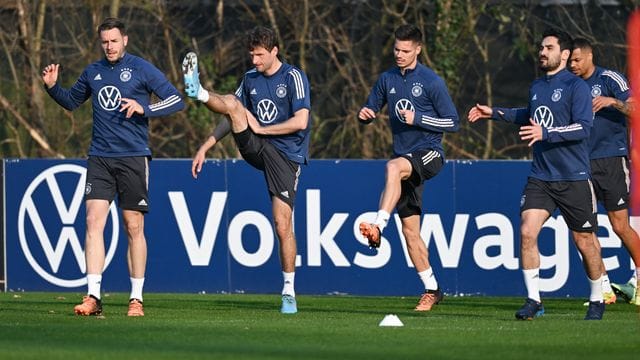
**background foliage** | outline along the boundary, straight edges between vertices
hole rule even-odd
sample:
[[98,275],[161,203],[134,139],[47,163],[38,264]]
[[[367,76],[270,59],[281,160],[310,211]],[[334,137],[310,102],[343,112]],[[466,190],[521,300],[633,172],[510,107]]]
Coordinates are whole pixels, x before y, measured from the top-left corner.
[[[362,126],[356,120],[356,115],[379,74],[392,65],[393,28],[410,22],[423,28],[425,45],[420,60],[445,78],[461,119],[461,131],[444,137],[448,158],[487,159],[528,158],[530,149],[517,138],[517,130],[512,126],[487,122],[471,125],[465,120],[468,110],[475,102],[507,106],[525,106],[529,83],[539,74],[536,63],[537,44],[544,28],[551,25],[560,26],[574,35],[588,38],[595,44],[597,64],[626,72],[626,21],[633,9],[639,6],[639,0],[591,1],[391,0],[232,0],[177,1],[173,0],[0,0],[0,135],[0,157],[85,157],[91,135],[91,105],[86,103],[74,112],[65,111],[51,100],[43,89],[39,73],[47,63],[61,63],[62,71],[59,80],[64,87],[71,87],[86,65],[102,57],[95,28],[108,16],[118,16],[127,22],[130,37],[128,51],[152,61],[179,89],[183,90],[180,67],[181,55],[192,49],[199,53],[203,84],[220,92],[234,92],[241,76],[250,66],[244,39],[246,31],[259,24],[276,28],[286,61],[302,68],[311,81],[313,124],[311,154],[313,158],[387,158],[391,155],[390,134],[384,113],[370,126]],[[190,100],[187,110],[173,116],[152,120],[150,141],[155,157],[191,157],[220,118]],[[223,158],[240,156],[229,137],[209,152],[209,156]]]

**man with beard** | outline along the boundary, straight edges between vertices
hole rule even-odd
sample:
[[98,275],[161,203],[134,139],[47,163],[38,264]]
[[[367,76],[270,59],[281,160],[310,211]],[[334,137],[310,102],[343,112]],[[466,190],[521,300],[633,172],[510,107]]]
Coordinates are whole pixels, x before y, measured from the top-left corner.
[[572,49],[572,40],[564,31],[549,29],[544,32],[539,50],[539,65],[545,75],[533,82],[529,91],[529,103],[527,108],[492,108],[479,104],[470,109],[468,116],[470,123],[485,118],[515,123],[521,125],[519,133],[521,139],[533,147],[533,159],[531,171],[520,202],[521,220],[521,262],[528,296],[524,305],[514,314],[518,320],[531,320],[545,313],[540,299],[539,280],[540,260],[537,239],[544,223],[558,207],[572,233],[574,241],[581,255],[589,280],[591,289],[588,309],[584,320],[601,320],[605,309],[603,299],[601,278],[603,273],[601,256],[594,242],[597,224],[595,196],[590,178],[589,153],[589,137],[593,119],[590,91],[586,83],[566,68]]

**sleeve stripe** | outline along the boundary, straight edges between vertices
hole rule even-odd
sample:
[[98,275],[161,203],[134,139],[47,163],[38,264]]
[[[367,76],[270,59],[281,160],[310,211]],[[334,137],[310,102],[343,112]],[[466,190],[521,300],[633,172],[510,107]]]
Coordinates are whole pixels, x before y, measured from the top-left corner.
[[621,91],[628,91],[629,87],[627,83],[623,77],[619,74],[615,72],[608,70],[607,70],[602,73],[603,76],[607,76],[614,80],[618,85],[619,86]]
[[453,127],[454,123],[452,119],[446,119],[431,117],[427,115],[422,115],[422,117],[421,122],[424,124],[433,126],[438,127]]
[[547,129],[549,133],[552,132],[564,133],[569,132],[577,131],[581,131],[583,128],[581,124],[576,123],[566,126],[549,128]]
[[304,84],[302,80],[302,77],[300,73],[297,69],[293,69],[289,71],[289,73],[292,77],[293,78],[296,91],[296,99],[303,99],[305,96],[305,91]]
[[162,101],[149,105],[149,109],[153,112],[168,108],[180,102],[181,100],[179,96],[175,95],[172,95]]
[[242,80],[240,84],[236,90],[235,92],[235,96],[240,97],[242,96],[242,89],[244,84],[244,80]]

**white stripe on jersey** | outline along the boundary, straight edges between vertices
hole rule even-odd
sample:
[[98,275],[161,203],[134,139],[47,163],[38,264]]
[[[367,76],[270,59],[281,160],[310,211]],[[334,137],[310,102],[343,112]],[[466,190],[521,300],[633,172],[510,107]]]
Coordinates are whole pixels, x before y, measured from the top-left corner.
[[181,101],[180,97],[176,95],[172,95],[167,98],[166,99],[156,103],[149,105],[149,108],[152,112],[164,109],[172,106]]
[[437,118],[426,115],[422,115],[422,120],[420,121],[424,124],[430,125],[436,127],[453,127],[454,123],[452,119],[447,119]]
[[440,157],[440,154],[436,151],[432,150],[422,157],[423,166],[427,164],[434,159]]
[[305,96],[305,91],[304,86],[300,72],[296,69],[293,69],[288,72],[292,77],[294,80],[294,85],[296,89],[296,99],[303,99]]
[[603,76],[607,76],[614,80],[618,85],[619,86],[621,91],[628,91],[629,87],[627,83],[623,77],[619,74],[615,72],[610,70],[607,70],[602,73]]
[[567,132],[578,131],[583,129],[582,125],[577,123],[576,123],[566,126],[558,127],[548,128],[548,132],[554,132],[563,133]]
[[244,81],[245,80],[242,80],[239,86],[236,90],[235,92],[235,96],[240,97],[242,96],[242,92]]

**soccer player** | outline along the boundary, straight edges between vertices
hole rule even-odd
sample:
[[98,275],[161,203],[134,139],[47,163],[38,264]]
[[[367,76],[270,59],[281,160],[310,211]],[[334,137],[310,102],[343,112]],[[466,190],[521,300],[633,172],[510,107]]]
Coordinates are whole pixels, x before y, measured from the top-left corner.
[[248,33],[248,50],[254,68],[246,72],[235,95],[223,95],[205,90],[199,82],[197,57],[195,53],[188,53],[183,62],[185,89],[188,96],[205,104],[211,111],[227,115],[225,119],[219,123],[194,156],[191,175],[196,179],[205,160],[206,152],[226,135],[231,132],[245,161],[263,173],[271,200],[276,233],[279,240],[280,258],[284,281],[281,311],[284,315],[297,313],[294,285],[296,249],[292,217],[298,182],[302,164],[307,164],[310,133],[310,87],[306,74],[299,69],[280,60],[278,56],[279,48],[274,30],[263,27],[257,27]]
[[591,290],[586,320],[601,320],[605,309],[602,291],[602,259],[594,241],[597,224],[595,196],[590,178],[588,137],[592,126],[593,113],[587,84],[566,68],[572,48],[571,38],[563,31],[549,29],[544,32],[539,49],[539,67],[546,74],[533,82],[529,90],[529,103],[527,108],[492,108],[479,104],[470,109],[468,116],[470,123],[485,118],[510,122],[521,125],[519,133],[521,139],[533,147],[533,159],[531,171],[520,202],[521,218],[521,262],[528,295],[524,305],[514,314],[519,320],[532,319],[545,313],[540,297],[539,286],[540,255],[537,244],[537,238],[545,222],[558,207],[572,232],[574,241],[581,255],[590,283]]
[[391,212],[396,208],[402,223],[402,232],[405,238],[410,257],[425,289],[415,309],[417,311],[428,311],[442,300],[443,296],[428,258],[428,250],[420,234],[420,223],[422,211],[422,198],[425,181],[437,175],[444,164],[444,151],[441,143],[444,132],[457,132],[459,125],[459,118],[444,81],[433,70],[418,62],[418,56],[422,49],[422,32],[415,25],[402,25],[395,30],[394,55],[396,66],[381,74],[369,95],[366,103],[358,114],[358,119],[365,123],[371,122],[386,103],[393,137],[393,147],[394,157],[386,163],[386,179],[377,214],[374,223],[359,223],[359,230],[373,248],[378,248],[381,244],[381,235],[389,220]]
[[[65,89],[57,83],[59,64],[50,64],[43,69],[42,77],[48,93],[56,102],[71,112],[91,97],[93,110],[93,133],[88,155],[85,193],[86,205],[86,228],[85,253],[87,268],[88,293],[74,310],[77,315],[98,315],[102,314],[101,285],[105,256],[103,232],[111,203],[117,194],[128,239],[128,265],[130,274],[131,288],[128,316],[144,316],[142,293],[146,267],[147,247],[144,232],[144,214],[149,211],[148,185],[149,161],[151,154],[148,144],[148,132],[149,118],[169,115],[183,109],[184,103],[178,91],[155,66],[141,58],[126,52],[128,40],[125,24],[117,18],[107,18],[97,29],[105,58],[89,65],[70,89]],[[162,100],[151,105],[150,99],[151,92]]]
[[[597,199],[603,204],[614,231],[622,241],[636,265],[636,280],[640,274],[640,238],[629,222],[629,195],[630,187],[627,118],[630,114],[630,99],[629,88],[625,76],[615,71],[602,68],[594,64],[592,46],[589,41],[583,38],[574,39],[573,50],[570,60],[571,71],[586,81],[591,90],[592,104],[595,115],[593,128],[589,139],[592,179]],[[615,303],[616,298],[605,270],[603,278],[604,303]],[[636,305],[640,305],[640,293],[636,292],[635,296],[630,301]],[[595,244],[600,247],[599,241]],[[637,288],[637,283],[633,285]]]

